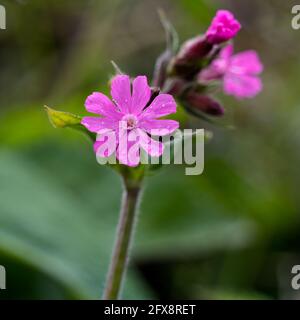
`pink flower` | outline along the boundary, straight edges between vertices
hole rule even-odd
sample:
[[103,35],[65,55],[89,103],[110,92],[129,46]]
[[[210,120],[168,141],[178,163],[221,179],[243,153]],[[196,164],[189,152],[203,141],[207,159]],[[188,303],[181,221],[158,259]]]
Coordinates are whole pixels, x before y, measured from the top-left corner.
[[258,94],[262,89],[262,82],[258,75],[263,71],[263,66],[256,52],[252,50],[247,51],[234,55],[233,54],[233,45],[229,45],[222,49],[219,55],[206,69],[202,70],[198,76],[198,80],[203,83],[206,83],[210,81],[219,79],[223,80],[223,87],[225,94],[232,95],[238,98],[251,98]]
[[[92,94],[86,99],[85,106],[89,112],[101,115],[103,117],[84,117],[81,122],[89,131],[98,133],[94,148],[95,152],[102,157],[109,157],[115,152],[119,161],[125,165],[134,166],[138,165],[140,161],[140,148],[144,149],[150,156],[159,157],[163,152],[163,144],[160,142],[151,138],[150,134],[161,136],[168,135],[175,131],[179,127],[179,123],[173,120],[157,119],[176,112],[176,104],[174,98],[168,94],[158,94],[148,107],[151,96],[151,90],[147,82],[146,76],[139,76],[134,79],[131,87],[130,77],[126,75],[117,75],[112,79],[111,86],[111,94],[113,102],[106,96],[100,92],[96,92]],[[100,148],[112,134],[115,138],[115,143],[108,148]]]
[[207,31],[206,34],[206,38],[209,43],[214,44],[218,44],[229,40],[233,38],[238,32],[241,28],[241,26],[239,22],[235,19],[232,13],[226,10],[219,10],[216,15],[213,19],[210,26]]

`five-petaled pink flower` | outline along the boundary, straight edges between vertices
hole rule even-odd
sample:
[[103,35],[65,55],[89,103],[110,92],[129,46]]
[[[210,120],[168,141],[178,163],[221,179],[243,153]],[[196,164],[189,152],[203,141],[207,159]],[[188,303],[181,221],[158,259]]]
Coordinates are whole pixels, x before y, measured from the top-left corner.
[[233,46],[231,44],[222,49],[218,57],[206,68],[199,73],[198,80],[203,83],[206,83],[213,80],[223,80],[223,87],[225,94],[232,95],[238,98],[251,98],[258,94],[262,89],[262,82],[258,75],[263,71],[263,66],[256,52],[252,50],[246,51],[233,55]]
[[[168,135],[175,131],[179,127],[179,123],[173,120],[157,119],[176,112],[176,104],[174,98],[168,94],[160,94],[149,104],[151,96],[151,90],[147,82],[146,76],[139,76],[134,79],[131,86],[130,78],[126,75],[117,75],[112,79],[111,86],[111,94],[113,102],[106,96],[99,92],[95,92],[86,99],[85,106],[87,110],[92,113],[101,115],[103,117],[84,117],[81,122],[89,131],[97,133],[97,140],[94,145],[94,149],[98,156],[109,157],[115,152],[119,161],[125,165],[134,166],[138,165],[140,161],[140,148],[144,149],[150,156],[159,157],[163,152],[163,144],[160,142],[151,138],[150,134],[161,136]],[[115,135],[115,144],[109,148],[101,148],[109,134]],[[130,148],[132,149],[130,154]]]
[[216,15],[213,19],[210,26],[207,31],[206,34],[206,38],[209,43],[214,44],[218,44],[229,40],[233,38],[238,32],[241,28],[241,26],[239,22],[235,19],[232,13],[226,10],[219,10]]

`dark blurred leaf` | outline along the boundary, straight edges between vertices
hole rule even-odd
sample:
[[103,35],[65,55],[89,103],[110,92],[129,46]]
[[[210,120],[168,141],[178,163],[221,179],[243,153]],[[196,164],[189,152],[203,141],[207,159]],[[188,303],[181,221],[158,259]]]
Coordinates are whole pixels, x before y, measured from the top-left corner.
[[[51,173],[46,174],[30,162],[16,154],[1,152],[0,159],[0,191],[1,195],[0,236],[0,250],[48,274],[72,293],[73,297],[82,298],[100,298],[105,278],[115,233],[115,225],[108,224],[104,216],[113,214],[117,216],[117,207],[115,199],[120,197],[119,181],[107,176],[98,182],[99,206],[100,210],[106,207],[105,202],[109,204],[110,211],[103,211],[97,212],[87,203],[82,203],[67,189],[58,184]],[[137,279],[130,273],[126,282],[124,297],[129,298],[144,298],[150,296]],[[114,184],[114,198],[109,195],[112,189],[107,189],[108,184]]]
[[[142,214],[138,231],[138,237],[136,243],[138,255],[146,259],[151,257],[151,259],[164,259],[172,257],[191,257],[197,254],[210,253],[222,250],[230,250],[249,246],[255,238],[256,232],[256,228],[251,220],[239,218],[230,218],[222,205],[214,201],[214,197],[210,190],[205,188],[205,179],[203,179],[203,175],[199,177],[185,176],[183,170],[175,170],[175,168],[168,168],[152,178],[142,203]],[[201,188],[197,183],[199,178],[204,180]]]
[[209,288],[201,288],[199,291],[199,298],[203,298],[210,300],[268,300],[273,298],[260,292],[252,291],[247,291],[222,288],[215,289]]

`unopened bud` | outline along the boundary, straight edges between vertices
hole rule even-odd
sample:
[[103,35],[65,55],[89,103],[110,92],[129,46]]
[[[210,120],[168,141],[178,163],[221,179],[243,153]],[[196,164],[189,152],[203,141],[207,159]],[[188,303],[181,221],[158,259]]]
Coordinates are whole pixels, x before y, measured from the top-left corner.
[[47,106],[44,106],[50,122],[56,128],[70,128],[80,132],[87,136],[87,137],[93,141],[95,141],[96,137],[96,134],[91,132],[87,130],[85,126],[82,125],[82,117],[68,112],[59,111],[51,108]]
[[182,94],[186,87],[187,83],[184,79],[177,77],[170,77],[172,78],[168,78],[164,86],[164,90],[163,88],[164,93],[166,93],[170,94],[174,96],[179,96]]
[[68,112],[59,111],[51,108],[47,106],[44,106],[48,116],[49,120],[54,127],[57,128],[62,128],[75,126],[80,124],[82,119],[80,116],[72,114]]
[[185,42],[182,46],[176,58],[176,63],[180,64],[187,63],[191,63],[200,59],[206,57],[211,50],[213,46],[213,45],[206,40],[206,37],[202,36],[198,36],[196,37],[191,39]]
[[224,109],[220,104],[220,103],[209,96],[197,93],[198,92],[189,92],[186,97],[186,100],[190,107],[192,112],[192,110],[196,112],[198,110],[210,115],[217,116],[222,116],[224,113]]

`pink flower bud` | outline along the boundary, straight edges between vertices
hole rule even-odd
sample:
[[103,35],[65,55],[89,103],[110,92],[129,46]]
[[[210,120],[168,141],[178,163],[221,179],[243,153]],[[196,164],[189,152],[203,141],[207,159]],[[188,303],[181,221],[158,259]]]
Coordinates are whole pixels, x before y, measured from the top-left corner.
[[232,13],[226,10],[219,10],[216,15],[213,19],[210,26],[207,31],[206,34],[206,38],[209,43],[214,44],[219,44],[223,42],[227,41],[233,38],[238,32],[241,28],[241,26],[239,22],[235,19]]
[[220,104],[219,102],[210,97],[206,95],[200,94],[196,92],[189,92],[186,98],[187,101],[190,107],[196,111],[198,110],[213,116],[222,116],[224,113],[224,109]]
[[196,37],[186,41],[182,46],[176,58],[176,62],[179,64],[194,61],[200,59],[204,57],[210,52],[212,48],[212,44],[207,42],[206,37],[202,36],[198,36]]
[[165,84],[163,92],[166,93],[170,94],[174,96],[180,96],[183,92],[187,84],[185,80],[181,78],[177,77],[170,77],[172,78],[168,78]]

